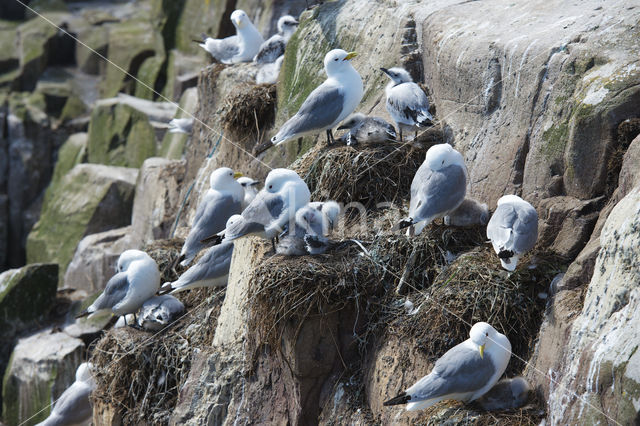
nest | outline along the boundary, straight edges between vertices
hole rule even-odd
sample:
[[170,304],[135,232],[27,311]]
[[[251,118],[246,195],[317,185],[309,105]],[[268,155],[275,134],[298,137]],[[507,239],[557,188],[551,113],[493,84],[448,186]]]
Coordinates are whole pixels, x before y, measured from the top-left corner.
[[167,282],[173,282],[187,269],[179,264],[178,261],[184,241],[181,237],[163,240],[155,240],[145,245],[141,250],[145,252],[157,262],[161,277],[161,284]]
[[225,110],[226,111],[222,117],[222,123],[225,128],[233,134],[240,136],[240,139],[253,138],[259,140],[274,123],[276,110],[276,86],[272,84],[261,84],[259,85],[247,85],[242,87],[241,90],[226,101]]
[[431,132],[432,138],[424,143],[373,143],[360,146],[316,147],[291,167],[305,180],[312,194],[311,200],[323,200],[330,199],[346,204],[353,202],[359,202],[367,208],[375,208],[380,203],[399,203],[409,198],[411,183],[417,170],[423,162],[428,148],[441,140],[440,132]]
[[[522,259],[516,271],[509,273],[501,268],[497,257],[490,247],[484,246],[473,250],[461,256],[441,271],[435,278],[434,284],[425,292],[419,293],[413,305],[420,308],[417,314],[398,316],[390,323],[389,331],[414,338],[420,350],[435,360],[452,347],[468,338],[469,325],[481,321],[487,322],[508,337],[512,345],[512,353],[518,357],[512,357],[507,373],[511,375],[521,372],[524,367],[523,359],[528,359],[542,319],[545,301],[537,295],[546,291],[554,276],[562,270],[561,260],[545,254],[529,255]],[[421,289],[411,286],[415,293]]]

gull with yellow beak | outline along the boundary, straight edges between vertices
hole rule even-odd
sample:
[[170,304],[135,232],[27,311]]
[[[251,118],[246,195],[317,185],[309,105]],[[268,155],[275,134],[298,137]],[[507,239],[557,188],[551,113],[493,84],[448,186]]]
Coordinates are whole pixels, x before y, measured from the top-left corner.
[[224,230],[227,221],[232,215],[241,213],[245,193],[242,185],[235,179],[242,176],[226,166],[215,170],[210,177],[210,186],[196,211],[192,226],[181,252],[180,260],[182,266],[188,266],[205,244],[200,241],[204,238]]
[[271,140],[272,145],[278,145],[287,141],[312,133],[316,133],[326,130],[328,145],[332,144],[334,140],[331,130],[353,112],[360,102],[363,96],[363,85],[361,77],[349,61],[356,56],[355,52],[347,52],[341,49],[334,49],[326,54],[324,60],[324,67],[328,78],[319,86],[311,92],[301,106],[298,112],[285,123]]
[[500,333],[487,323],[478,321],[470,330],[470,338],[452,348],[437,360],[431,373],[421,379],[401,394],[385,402],[384,406],[407,404],[406,411],[412,411],[425,409],[443,400],[452,399],[464,402],[473,401],[488,392],[504,373],[511,356],[511,345],[507,337]]

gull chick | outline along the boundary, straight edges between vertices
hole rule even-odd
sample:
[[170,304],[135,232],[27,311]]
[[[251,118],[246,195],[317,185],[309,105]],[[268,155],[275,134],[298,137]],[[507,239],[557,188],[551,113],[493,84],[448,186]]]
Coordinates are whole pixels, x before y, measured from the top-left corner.
[[429,103],[425,93],[412,79],[409,73],[403,68],[396,67],[391,69],[379,68],[392,80],[386,87],[386,108],[389,113],[398,126],[400,141],[402,141],[402,132],[403,128],[412,129],[416,131],[418,127],[426,127],[432,125],[433,117],[429,111]]
[[285,123],[271,140],[272,145],[278,145],[287,141],[312,133],[326,131],[328,145],[332,144],[334,140],[331,130],[352,113],[360,102],[364,93],[362,80],[358,72],[352,67],[350,60],[356,56],[355,52],[348,53],[341,49],[335,49],[326,54],[324,60],[324,67],[328,78],[319,86],[311,92],[301,106],[298,112]]
[[366,143],[387,142],[396,140],[396,132],[393,126],[381,118],[377,117],[367,116],[361,113],[355,113],[347,118],[337,129],[339,130],[346,129],[350,130],[340,139],[344,139],[348,146],[354,145],[360,142]]
[[444,217],[457,209],[464,200],[468,178],[467,170],[462,155],[448,144],[438,144],[433,146],[427,151],[425,160],[416,173],[411,185],[411,195],[409,211],[409,217],[398,224],[397,228],[411,227],[408,234],[420,234],[423,228],[436,218]]
[[236,30],[236,35],[220,39],[214,39],[203,34],[203,40],[194,40],[206,51],[211,54],[213,58],[222,63],[227,64],[246,62],[250,62],[257,53],[264,40],[247,15],[243,10],[235,10],[231,15],[231,21]]
[[109,310],[114,314],[120,316],[136,313],[143,303],[155,295],[159,288],[160,280],[160,274],[156,262],[145,252],[138,250],[127,250],[120,255],[117,264],[117,273],[108,281],[102,294],[84,311],[77,316],[78,318],[104,310]]
[[243,176],[239,173],[234,173],[232,169],[225,167],[214,170],[210,177],[210,186],[196,211],[192,226],[181,251],[181,266],[188,266],[200,250],[206,246],[200,240],[224,229],[226,222],[231,215],[240,213],[245,195],[244,187],[235,179]]
[[296,212],[296,226],[304,230],[304,239],[307,252],[311,254],[322,254],[329,248],[329,242],[327,237],[334,228],[341,210],[340,205],[334,201],[328,201],[324,202],[311,202]]
[[498,200],[496,210],[493,214],[487,226],[487,236],[491,241],[492,245],[500,260],[503,268],[509,271],[514,271],[521,255],[534,247],[538,236],[538,215],[535,209],[530,203],[515,195],[505,195]]
[[278,33],[272,36],[261,44],[257,54],[254,58],[254,62],[261,64],[274,63],[280,56],[284,55],[286,45],[297,28],[299,23],[296,19],[289,15],[280,17],[277,24]]
[[470,330],[470,338],[452,348],[437,360],[431,373],[421,379],[399,395],[383,403],[386,406],[406,404],[406,411],[412,411],[425,409],[443,400],[452,399],[464,402],[470,402],[480,397],[490,390],[502,375],[507,367],[511,354],[511,345],[507,337],[500,333],[487,323],[478,321]]
[[276,83],[278,78],[279,74],[284,58],[284,56],[279,56],[275,62],[262,65],[258,71],[256,75],[256,84],[272,84]]

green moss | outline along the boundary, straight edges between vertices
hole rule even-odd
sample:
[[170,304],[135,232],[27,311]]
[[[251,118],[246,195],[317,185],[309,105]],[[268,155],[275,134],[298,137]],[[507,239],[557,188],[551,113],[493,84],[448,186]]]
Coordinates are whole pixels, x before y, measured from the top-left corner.
[[156,96],[154,91],[161,75],[165,61],[164,56],[155,56],[146,59],[142,64],[138,72],[137,77],[139,81],[136,81],[135,95],[136,97],[150,100],[154,100]]
[[87,136],[83,133],[71,135],[58,151],[58,157],[55,166],[51,181],[45,193],[44,203],[48,203],[55,192],[57,186],[66,174],[68,174],[76,165],[87,161]]
[[[0,30],[0,63],[4,63],[5,67],[9,65],[13,64],[13,67],[17,67],[19,62],[18,49],[18,39],[15,27]],[[3,66],[3,71],[7,70]]]
[[549,159],[553,159],[562,156],[568,141],[568,134],[569,128],[568,123],[565,122],[561,124],[553,126],[544,132],[542,138],[545,143],[540,151]]
[[78,117],[82,115],[87,111],[87,107],[84,103],[79,97],[75,95],[71,95],[67,100],[64,106],[60,116],[60,120],[64,122]]

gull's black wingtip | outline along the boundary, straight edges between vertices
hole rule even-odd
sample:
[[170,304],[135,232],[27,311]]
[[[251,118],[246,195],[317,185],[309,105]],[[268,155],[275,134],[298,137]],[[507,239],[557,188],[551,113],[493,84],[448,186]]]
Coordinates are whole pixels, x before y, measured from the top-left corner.
[[411,397],[404,392],[403,393],[391,399],[384,402],[383,401],[383,406],[389,406],[405,404],[411,400]]
[[498,253],[498,257],[501,259],[507,259],[513,257],[515,253],[513,251],[509,250],[503,250]]
[[402,220],[392,228],[392,231],[396,231],[401,230],[413,225],[414,223],[413,219],[411,218],[407,218],[409,219],[404,219]]
[[92,313],[87,310],[84,310],[74,317],[77,319],[84,317],[85,317],[91,314]]
[[203,244],[207,244],[218,245],[222,243],[223,238],[224,237],[216,234],[214,234],[199,241]]

